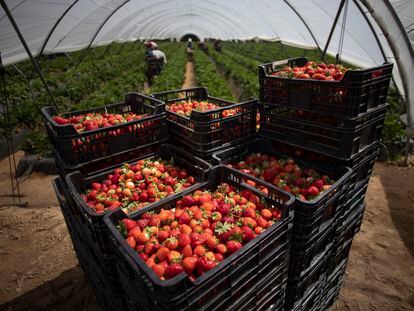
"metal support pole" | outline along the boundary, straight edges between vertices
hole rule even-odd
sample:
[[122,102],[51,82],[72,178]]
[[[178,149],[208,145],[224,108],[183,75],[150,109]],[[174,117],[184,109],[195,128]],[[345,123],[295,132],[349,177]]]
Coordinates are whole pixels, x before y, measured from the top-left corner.
[[98,56],[95,50],[93,49],[91,50],[95,57],[95,59],[98,59]]
[[122,43],[120,48],[116,54],[117,55],[119,55],[121,53],[125,46],[125,43]]
[[37,62],[33,56],[27,44],[16,23],[4,0],[0,0],[0,3],[4,10],[11,23],[17,34],[27,53],[32,63],[40,77],[43,84],[49,96],[54,107],[59,111],[59,109],[51,92],[42,72]]
[[336,15],[332,26],[330,32],[325,46],[323,51],[321,55],[321,59],[324,60],[325,60],[326,53],[328,48],[334,32],[341,13],[346,0],[341,0],[341,2],[340,4]]
[[[13,176],[13,172],[16,173],[16,163],[14,145],[13,141],[11,124],[9,106],[8,101],[8,97],[6,85],[6,78],[5,76],[6,72],[2,62],[1,51],[0,54],[0,79],[2,84],[3,102],[3,106],[5,117],[5,122],[8,129],[6,140],[9,166],[10,178],[12,190],[13,202],[16,203],[15,186]],[[20,190],[19,182],[16,176],[16,183],[17,195],[19,203],[21,203]]]
[[[122,7],[131,0],[127,0],[121,4],[113,11],[109,14],[101,24],[96,31],[87,47],[81,55],[79,59],[79,61],[78,65],[81,63],[89,50],[95,39],[99,33],[100,31],[109,19]],[[1,0],[3,1],[5,0]]]
[[40,49],[38,55],[42,55],[43,52],[45,48],[53,33],[62,20],[66,15],[79,0],[75,0],[65,11],[56,22],[52,28],[49,32]]
[[110,50],[111,47],[113,42],[111,42],[106,48],[103,54],[102,54],[100,58],[103,59]]
[[321,51],[321,49],[317,40],[310,28],[302,16],[290,2],[291,1],[285,0],[284,1],[292,10],[302,22],[307,29],[309,33],[314,41],[318,49],[318,51]]
[[75,67],[76,65],[76,64],[72,57],[68,54],[70,53],[65,52],[64,54]]

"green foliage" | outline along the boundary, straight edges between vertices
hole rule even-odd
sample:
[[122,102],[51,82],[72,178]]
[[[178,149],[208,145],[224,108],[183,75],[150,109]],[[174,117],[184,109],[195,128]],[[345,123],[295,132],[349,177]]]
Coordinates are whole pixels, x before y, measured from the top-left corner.
[[226,81],[222,75],[218,74],[216,70],[216,66],[212,63],[205,53],[200,50],[196,50],[194,56],[194,64],[195,74],[197,78],[198,84],[201,86],[207,87],[209,94],[219,98],[234,101],[236,100],[233,95]]
[[260,61],[247,57],[234,52],[228,50],[224,50],[223,53],[229,57],[234,61],[242,65],[251,71],[255,73],[257,72],[257,70],[258,66],[262,63]]
[[[321,55],[320,51],[316,50],[306,50],[293,47],[285,45],[279,42],[261,42],[263,43],[248,42],[238,43],[228,42],[223,45],[223,51],[227,50],[258,61],[265,63],[297,57],[305,57],[311,60],[320,60]],[[327,61],[335,64],[335,58],[327,55]]]
[[29,154],[33,155],[38,154],[44,156],[51,156],[51,147],[49,141],[49,140],[46,134],[38,131],[33,131],[27,135],[25,142],[22,145],[22,150]]
[[248,69],[243,65],[235,61],[226,54],[217,52],[213,50],[212,46],[209,46],[210,53],[216,63],[224,72],[226,76],[230,78],[237,83],[242,91],[241,99],[246,99],[252,97],[258,97],[259,93],[259,82],[257,76],[257,74]]
[[406,135],[405,126],[400,119],[402,112],[400,101],[397,93],[395,89],[390,89],[388,94],[387,101],[389,105],[386,117],[382,134],[382,141],[387,148],[392,159],[396,158],[400,154],[401,154],[405,147]]

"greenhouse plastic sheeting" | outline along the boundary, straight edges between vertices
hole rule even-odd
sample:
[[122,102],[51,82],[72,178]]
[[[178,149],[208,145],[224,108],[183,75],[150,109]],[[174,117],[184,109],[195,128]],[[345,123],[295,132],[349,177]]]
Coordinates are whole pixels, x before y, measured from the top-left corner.
[[[58,0],[5,0],[32,53],[37,56],[42,49],[44,54],[79,50],[90,45],[95,46],[138,39],[159,39],[174,38],[179,39],[186,34],[191,33],[202,39],[211,38],[247,40],[257,38],[273,41],[280,41],[285,44],[307,49],[324,48],[341,0],[226,0],[155,0],[149,1],[129,0]],[[414,0],[347,0],[327,50],[329,54],[334,55],[338,52],[341,30],[346,11],[346,20],[341,58],[345,61],[360,67],[365,67],[382,64],[385,60],[395,62],[394,80],[400,92],[406,96],[406,102],[414,105],[414,78],[412,74],[414,68],[413,51],[414,29]],[[0,8],[0,50],[5,64],[12,64],[23,60],[28,57],[4,11]],[[409,110],[409,124],[412,124],[412,115]],[[377,39],[369,26],[367,20],[371,23]],[[361,12],[356,3],[362,8]]]

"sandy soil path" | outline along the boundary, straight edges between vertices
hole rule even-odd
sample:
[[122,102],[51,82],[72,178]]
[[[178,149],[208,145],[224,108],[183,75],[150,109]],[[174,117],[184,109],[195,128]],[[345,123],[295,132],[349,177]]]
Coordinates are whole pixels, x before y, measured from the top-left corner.
[[[21,184],[22,190],[29,204],[28,208],[6,207],[0,208],[0,310],[100,310],[77,262],[63,217],[57,203],[51,184],[52,177],[41,174],[33,174]],[[403,168],[377,163],[369,187],[367,198],[367,207],[361,231],[354,241],[343,287],[339,299],[332,309],[337,311],[348,310],[414,310],[414,304],[414,213],[414,168]],[[7,174],[8,164],[3,159],[0,163],[0,195],[10,193]],[[0,203],[5,203],[9,198],[0,197]]]

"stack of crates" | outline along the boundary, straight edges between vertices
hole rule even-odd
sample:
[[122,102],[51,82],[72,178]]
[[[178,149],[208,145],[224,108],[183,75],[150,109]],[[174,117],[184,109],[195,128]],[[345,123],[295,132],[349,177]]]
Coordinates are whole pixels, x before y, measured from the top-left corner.
[[[379,67],[363,70],[348,70],[341,81],[324,81],[293,79],[271,75],[283,66],[302,67],[307,63],[307,58],[297,58],[266,64],[259,66],[260,97],[260,125],[259,136],[270,140],[279,151],[311,163],[330,166],[334,168],[347,167],[351,170],[344,180],[343,191],[338,191],[334,194],[339,199],[325,211],[335,210],[333,220],[327,225],[319,228],[317,232],[309,230],[314,222],[314,215],[304,207],[300,220],[296,208],[293,235],[303,233],[302,239],[293,238],[290,262],[286,309],[291,310],[310,310],[330,307],[339,294],[352,241],[361,224],[365,207],[364,200],[370,176],[378,153],[379,143],[387,109],[386,98],[392,72],[392,64],[386,63]],[[310,263],[309,268],[304,269],[303,262]],[[309,250],[309,246],[316,251]]]
[[[165,104],[151,97],[135,93],[126,94],[125,102],[103,106],[98,108],[67,113],[59,114],[54,107],[44,107],[42,111],[45,126],[54,152],[56,164],[60,176],[52,182],[80,265],[84,271],[86,277],[93,289],[98,302],[104,310],[130,310],[129,302],[123,292],[119,290],[121,286],[118,270],[116,269],[114,252],[109,243],[103,220],[106,213],[98,213],[92,210],[81,197],[93,182],[102,180],[116,168],[120,167],[124,163],[134,164],[137,160],[158,158],[175,161],[175,164],[184,168],[194,176],[199,182],[204,181],[210,168],[209,164],[173,146],[164,144],[168,138],[165,114]],[[146,114],[141,119],[88,131],[78,132],[72,124],[59,124],[52,118],[58,115],[68,119],[72,117],[89,114],[122,114],[132,112],[136,114]]]
[[[278,144],[264,138],[257,138],[249,143],[228,149],[217,153],[213,156],[217,163],[234,166],[241,161],[245,161],[253,154],[269,155],[281,160],[292,158],[299,167],[314,169],[322,175],[326,175],[335,180],[328,190],[324,191],[321,195],[311,202],[297,197],[293,205],[294,213],[293,226],[288,275],[288,282],[285,305],[287,309],[295,309],[304,304],[309,307],[320,302],[322,295],[322,285],[325,281],[328,267],[328,258],[332,252],[334,242],[336,221],[346,200],[350,183],[351,171],[346,167],[312,164],[283,151]],[[276,188],[273,184],[264,182],[269,189]]]
[[[55,162],[60,176],[52,182],[80,265],[84,271],[86,277],[94,291],[98,302],[106,310],[126,310],[127,304],[124,295],[118,291],[120,284],[119,278],[113,262],[113,257],[105,240],[105,236],[102,232],[103,215],[96,213],[87,206],[76,201],[73,194],[75,186],[69,187],[68,183],[76,178],[76,187],[82,187],[81,181],[88,180],[94,180],[99,176],[103,176],[125,162],[130,162],[156,155],[162,143],[166,141],[168,137],[165,116],[165,107],[163,103],[151,97],[136,93],[128,93],[123,103],[112,104],[91,109],[59,114],[53,106],[43,107],[41,111],[55,158]],[[108,114],[118,114],[133,113],[144,116],[140,119],[107,127],[103,127],[89,131],[77,131],[72,124],[58,124],[53,117],[58,116],[68,119],[83,115]]]
[[[209,95],[206,88],[202,87],[169,91],[151,94],[154,97],[163,101],[166,105],[167,120],[171,143],[181,147],[195,155],[207,161],[212,161],[212,155],[217,152],[224,149],[241,144],[252,139],[256,134],[256,122],[257,100],[250,100],[245,102],[237,103],[217,98]],[[202,111],[193,110],[190,116],[186,116],[168,109],[170,105],[182,103],[184,101],[206,101],[217,106],[217,109]],[[227,116],[226,112],[230,112]]]
[[[191,281],[187,274],[183,273],[169,280],[161,280],[155,273],[126,242],[124,238],[116,227],[120,220],[127,217],[124,212],[120,211],[108,214],[105,218],[105,222],[110,231],[109,236],[117,257],[116,264],[122,285],[120,289],[126,296],[131,305],[133,310],[152,310],[156,311],[169,310],[266,310],[273,308],[279,308],[284,303],[287,280],[288,263],[293,214],[291,207],[294,201],[294,197],[277,188],[269,189],[269,193],[264,193],[243,182],[245,177],[242,173],[224,166],[216,166],[210,172],[208,181],[200,184],[193,190],[199,189],[216,190],[223,182],[234,187],[236,191],[248,190],[257,195],[260,200],[281,211],[281,218],[253,240],[244,245],[239,251],[228,256],[213,269]],[[161,204],[149,206],[135,213],[128,216],[129,219],[137,220],[146,212],[158,212],[162,209],[172,209],[176,207],[176,202],[182,199],[182,195],[168,199]],[[258,185],[265,185],[259,180],[255,180]]]
[[[163,103],[154,98],[138,94],[129,94],[125,104],[110,105],[96,109],[60,114],[66,118],[91,113],[110,113],[137,112],[135,104],[144,105],[148,116],[139,120],[100,129],[78,133],[72,124],[58,125],[53,118],[58,113],[50,107],[43,108],[43,113],[50,140],[53,146],[60,176],[52,182],[80,265],[95,294],[98,303],[105,310],[196,310],[200,309],[219,310],[263,310],[284,308],[289,266],[290,245],[292,237],[294,196],[276,188],[271,189],[266,194],[244,183],[245,175],[224,166],[218,166],[213,169],[210,164],[191,153],[170,144],[164,144],[162,138],[168,138],[166,116]],[[225,259],[218,267],[191,281],[185,273],[169,281],[162,281],[128,245],[118,230],[119,220],[125,218],[138,219],[143,213],[173,208],[183,196],[199,189],[215,189],[224,182],[238,190],[252,191],[262,201],[281,211],[281,218],[256,238],[248,243],[239,251]],[[93,186],[102,182],[124,163],[133,165],[139,161],[160,158],[186,170],[197,181],[192,186],[146,206],[142,209],[129,214],[122,206],[112,210],[108,207],[102,212],[97,212],[86,203],[84,197]],[[250,103],[233,106],[239,114],[232,122],[232,128],[244,120],[255,129],[256,100]],[[230,134],[221,128],[217,136],[226,139]],[[218,128],[227,122],[218,117],[214,126]],[[257,185],[261,185],[262,181],[256,180]],[[201,123],[195,123],[197,128]]]

